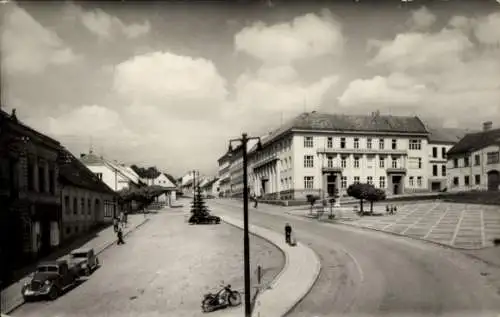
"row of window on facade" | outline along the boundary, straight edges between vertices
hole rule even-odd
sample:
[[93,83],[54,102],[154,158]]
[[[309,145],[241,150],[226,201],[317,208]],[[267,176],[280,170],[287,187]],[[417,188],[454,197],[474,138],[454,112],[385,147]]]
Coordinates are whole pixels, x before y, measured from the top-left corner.
[[287,139],[277,143],[271,146],[267,147],[261,151],[257,152],[254,157],[252,161],[253,162],[262,160],[269,157],[275,153],[277,153],[277,154],[291,150],[292,141],[291,139]]
[[[34,191],[36,190],[41,193],[48,193],[55,194],[55,186],[56,180],[55,165],[49,163],[48,166],[45,165],[43,160],[39,160],[37,169],[35,169],[35,158],[28,157],[28,174],[27,185],[28,191]],[[48,175],[48,185],[47,182],[47,173]]]
[[[435,176],[439,176],[439,168],[437,164],[433,164],[432,169],[432,175]],[[442,164],[444,165],[441,165],[441,176],[446,176],[446,165]]]
[[[486,165],[492,164],[496,164],[500,163],[500,152],[488,152],[487,155],[487,160]],[[463,167],[467,167],[471,166],[470,158],[469,157],[465,157],[461,160],[460,161],[464,163],[463,164],[459,164],[459,159],[455,158],[453,161],[453,166],[454,168]],[[475,154],[477,155],[474,155],[474,166],[479,166],[481,163],[481,157],[479,154]]]
[[[409,150],[422,150],[422,139],[409,139]],[[304,139],[304,148],[314,148],[314,138],[311,136],[305,136]],[[371,149],[375,148],[375,140],[371,138],[367,138],[365,143],[366,149]],[[352,148],[359,149],[361,145],[360,138],[356,137],[352,139]],[[340,137],[339,148],[343,149],[347,148],[347,137]],[[326,142],[326,148],[333,148],[334,141],[334,137],[327,137]],[[384,138],[378,138],[378,149],[383,150],[385,149],[385,145],[386,143]],[[391,139],[391,150],[398,150],[398,139]]]
[[[374,181],[374,176],[366,176],[366,183],[373,185],[379,188],[386,188],[386,176],[379,176],[377,185]],[[423,177],[421,176],[413,177],[415,176],[409,176],[409,187],[416,187],[421,188],[423,185]],[[304,176],[304,189],[314,189],[314,176]],[[348,177],[342,175],[340,185],[342,189],[346,189],[348,186]],[[353,176],[353,183],[360,183],[362,178],[358,176]],[[290,179],[290,185],[291,183],[291,177]]]
[[[86,213],[91,216],[92,210],[92,201],[91,199],[87,199],[87,204],[84,202],[86,202],[85,198],[80,198],[80,206],[78,203],[78,198],[74,197],[73,200],[72,204],[72,208],[71,209],[70,202],[70,198],[68,194],[64,198],[65,213],[70,215],[71,211],[72,211],[74,215],[78,214],[78,211],[80,211],[80,214],[84,215]],[[98,213],[100,206],[99,199],[95,199],[95,207],[94,212]]]
[[[421,158],[410,158],[410,169],[422,169],[423,163]],[[314,155],[304,155],[304,168],[314,168]],[[399,158],[392,157],[391,162],[391,168],[399,168],[401,164]],[[360,168],[361,157],[354,155],[352,165],[355,168]],[[340,162],[340,168],[347,168],[348,164],[348,156],[342,156]],[[371,157],[367,157],[366,164],[367,168],[374,168],[374,159]],[[325,167],[331,168],[335,167],[333,157],[329,156],[327,159],[327,166]],[[381,168],[386,168],[386,157],[380,157],[378,167]]]
[[[470,186],[471,184],[472,186],[470,177],[469,175],[465,175],[464,178],[464,185],[466,186]],[[478,175],[474,175],[474,179],[475,185],[480,185],[481,183],[481,175],[477,174]],[[457,187],[460,186],[460,178],[458,177],[453,177],[453,187]]]
[[[432,157],[434,158],[438,158],[438,147],[433,147],[432,150]],[[446,156],[447,151],[446,147],[441,147],[441,158],[446,159],[447,155]]]

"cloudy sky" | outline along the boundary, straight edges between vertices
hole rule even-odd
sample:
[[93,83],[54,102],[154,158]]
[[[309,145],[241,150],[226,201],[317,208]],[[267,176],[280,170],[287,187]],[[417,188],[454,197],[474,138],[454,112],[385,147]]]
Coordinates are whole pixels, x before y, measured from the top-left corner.
[[217,167],[216,159],[227,149],[227,140],[245,131],[254,135],[261,134],[305,110],[344,113],[368,113],[378,109],[383,113],[421,116],[441,125],[478,128],[483,120],[493,119],[500,125],[500,5],[496,0],[446,1],[413,1],[407,4],[396,1],[318,1],[286,3],[282,1],[255,1],[250,4],[151,3],[47,2],[40,4],[11,2],[0,4],[2,23],[1,52],[3,106],[7,112],[16,107],[19,118],[33,127],[56,138],[76,154],[87,151],[91,143],[95,151],[113,160],[157,166],[177,176],[195,168],[213,174]]

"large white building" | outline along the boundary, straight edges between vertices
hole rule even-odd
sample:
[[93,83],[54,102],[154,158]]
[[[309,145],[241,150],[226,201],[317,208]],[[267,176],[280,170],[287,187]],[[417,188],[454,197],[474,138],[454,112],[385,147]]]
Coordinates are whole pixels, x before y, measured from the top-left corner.
[[468,134],[447,152],[448,158],[447,168],[448,172],[448,191],[454,192],[459,191],[480,190],[499,191],[500,185],[500,128],[492,129],[492,121],[484,123],[482,132]]
[[428,132],[423,122],[417,117],[384,116],[377,112],[370,115],[343,115],[318,113],[314,111],[300,115],[262,140],[263,147],[262,151],[252,151],[250,169],[253,191],[271,199],[304,199],[307,194],[318,194],[323,196],[343,195],[350,184],[357,182],[370,183],[385,190],[389,194],[428,191],[429,163],[427,159]]
[[221,196],[226,197],[230,196],[231,189],[230,176],[230,171],[229,171],[231,163],[231,154],[230,156],[228,152],[218,159],[218,171],[219,185]]

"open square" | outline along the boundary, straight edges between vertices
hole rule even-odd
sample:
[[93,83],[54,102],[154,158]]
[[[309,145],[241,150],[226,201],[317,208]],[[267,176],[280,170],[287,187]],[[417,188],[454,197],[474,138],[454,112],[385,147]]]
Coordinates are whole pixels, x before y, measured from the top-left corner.
[[493,246],[492,239],[500,237],[500,206],[489,206],[466,204],[435,202],[422,202],[398,206],[399,211],[394,215],[389,215],[381,217],[365,217],[352,221],[339,221],[349,224],[414,237],[445,244],[456,248],[477,249]]

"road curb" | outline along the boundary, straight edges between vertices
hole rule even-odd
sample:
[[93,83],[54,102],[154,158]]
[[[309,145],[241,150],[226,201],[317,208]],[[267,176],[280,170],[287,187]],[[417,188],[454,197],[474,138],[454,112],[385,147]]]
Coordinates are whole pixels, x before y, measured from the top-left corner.
[[[314,268],[312,272],[311,277],[305,284],[304,290],[299,293],[295,298],[289,300],[289,302],[284,304],[281,310],[278,305],[279,316],[275,315],[278,317],[285,316],[299,304],[305,296],[309,293],[319,277],[321,270],[321,263],[317,254],[309,247],[299,242],[293,249],[298,251],[298,247],[304,249],[307,254],[304,256],[314,258]],[[252,234],[261,238],[276,246],[285,256],[285,264],[283,268],[270,284],[270,288],[272,291],[277,284],[279,288],[279,282],[282,282],[284,274],[288,273],[291,265],[291,257],[297,257],[297,254],[294,255],[288,250],[274,241],[273,238],[267,237],[263,234],[255,231],[255,228],[269,231],[278,234],[273,230],[253,225],[249,225],[249,230]],[[234,226],[235,227],[242,229],[242,226],[240,225],[238,220],[237,224],[230,221],[231,217],[221,217],[224,222]],[[265,294],[267,294],[265,290],[259,294],[255,302],[260,304],[259,301]],[[261,317],[260,313],[257,308],[257,315]],[[256,312],[254,307],[253,316],[254,316]]]
[[[150,219],[146,218],[138,224],[129,230],[124,236],[128,235],[142,226],[147,223]],[[100,254],[110,247],[116,243],[117,239],[114,239],[109,243],[104,246],[100,251],[96,252],[96,256]],[[25,303],[23,299],[21,302],[3,313],[1,314],[10,314],[14,311],[20,307]]]

